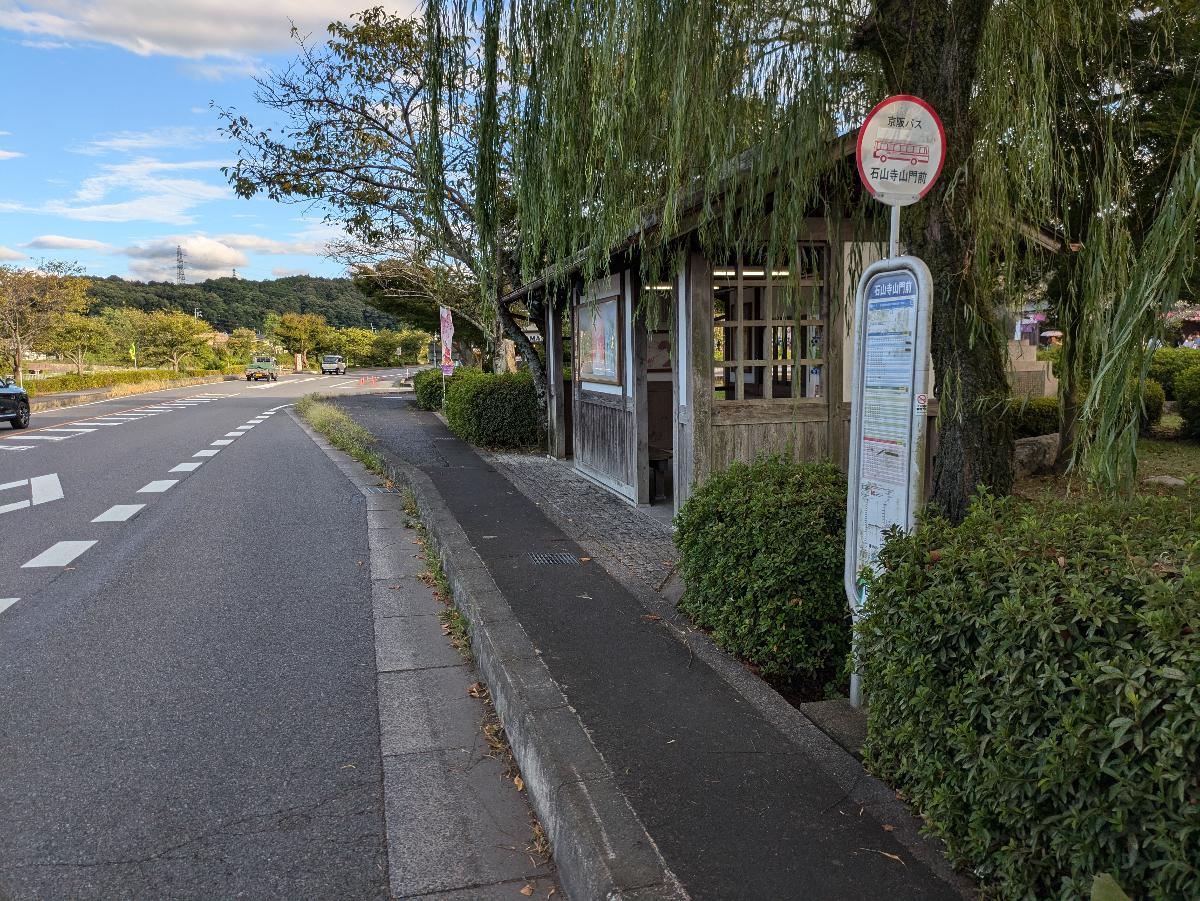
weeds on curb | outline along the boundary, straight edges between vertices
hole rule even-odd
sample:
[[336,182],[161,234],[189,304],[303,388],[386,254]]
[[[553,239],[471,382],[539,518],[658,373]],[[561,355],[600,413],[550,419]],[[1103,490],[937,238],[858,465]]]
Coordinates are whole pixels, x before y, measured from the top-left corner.
[[321,395],[311,394],[300,399],[296,404],[296,412],[303,420],[332,444],[376,474],[383,476],[389,475],[383,460],[370,448],[377,440],[349,416],[334,406],[324,401]]

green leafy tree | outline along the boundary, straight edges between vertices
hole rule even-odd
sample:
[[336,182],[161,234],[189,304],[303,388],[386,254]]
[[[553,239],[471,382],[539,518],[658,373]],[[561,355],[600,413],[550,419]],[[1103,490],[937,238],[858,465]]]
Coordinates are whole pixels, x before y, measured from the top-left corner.
[[257,336],[253,329],[243,327],[234,329],[225,345],[227,353],[232,360],[239,362],[247,362],[255,352],[259,343]]
[[177,373],[183,361],[200,352],[211,332],[207,324],[191,315],[179,312],[157,311],[148,315],[143,340],[146,356],[157,361],[168,362]]
[[23,379],[23,363],[27,351],[40,344],[53,329],[60,315],[84,309],[86,302],[86,284],[78,276],[78,267],[73,264],[47,262],[35,271],[0,265],[0,350],[19,384]]
[[352,328],[336,330],[333,334],[333,340],[329,346],[344,358],[348,364],[358,366],[366,365],[374,361],[373,348],[373,342],[376,334],[368,329]]
[[81,375],[88,357],[111,346],[114,337],[103,317],[83,315],[77,312],[66,312],[55,315],[50,329],[40,343],[40,348],[70,360],[75,364],[77,374]]
[[307,354],[317,347],[328,327],[325,317],[315,314],[284,313],[274,331],[274,338],[291,353],[300,355],[303,368],[308,366]]
[[[225,172],[239,196],[263,194],[282,203],[321,201],[352,238],[335,249],[338,256],[366,279],[379,279],[379,289],[370,294],[373,303],[413,326],[426,329],[428,313],[445,304],[481,338],[480,345],[495,349],[501,336],[511,338],[529,364],[539,396],[545,400],[545,368],[519,323],[531,314],[534,323],[541,323],[540,310],[526,311],[520,301],[501,302],[501,297],[520,282],[517,266],[518,244],[509,179],[493,179],[480,190],[476,172],[493,170],[498,148],[479,128],[480,120],[471,93],[495,83],[476,55],[463,55],[460,72],[466,86],[457,103],[442,103],[440,92],[430,90],[425,66],[429,45],[424,22],[375,8],[330,26],[326,45],[301,44],[292,65],[259,81],[258,101],[284,118],[284,127],[264,130],[234,110],[223,110],[224,132],[239,145],[238,162]],[[406,314],[415,304],[424,308],[419,320]],[[454,44],[464,50],[471,41],[463,37]]]
[[105,307],[100,314],[112,338],[112,350],[113,358],[121,362],[131,363],[135,370],[139,368],[141,350],[144,346],[150,320],[148,314],[139,309]]

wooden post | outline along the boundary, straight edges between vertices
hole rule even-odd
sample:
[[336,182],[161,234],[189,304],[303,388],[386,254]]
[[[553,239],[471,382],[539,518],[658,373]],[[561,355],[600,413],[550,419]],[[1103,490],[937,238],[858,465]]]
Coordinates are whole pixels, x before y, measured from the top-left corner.
[[634,468],[637,502],[644,505],[650,502],[647,377],[648,330],[643,316],[637,315],[641,291],[641,282],[639,270],[631,265],[628,271],[628,286],[629,308],[628,327],[632,337],[633,382],[632,400],[636,440],[634,444]]
[[710,474],[711,418],[713,399],[713,280],[711,263],[698,248],[694,247],[688,254],[687,290],[690,325],[690,348],[693,456],[692,478],[695,486],[703,484]]
[[548,432],[549,454],[560,459],[566,457],[565,405],[564,394],[565,387],[562,368],[563,356],[563,339],[561,323],[564,301],[569,307],[569,295],[564,296],[561,292],[556,292],[555,296],[547,296],[543,305],[547,319],[545,332],[548,390]]

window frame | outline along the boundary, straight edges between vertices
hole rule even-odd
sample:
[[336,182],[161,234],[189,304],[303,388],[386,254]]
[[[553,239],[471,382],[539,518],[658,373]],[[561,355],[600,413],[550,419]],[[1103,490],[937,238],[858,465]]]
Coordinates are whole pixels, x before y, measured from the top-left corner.
[[[830,249],[825,242],[807,242],[800,245],[802,259],[812,258],[817,270],[798,279],[774,275],[775,269],[764,264],[747,263],[740,255],[732,264],[712,266],[713,316],[714,341],[710,346],[713,377],[712,399],[716,405],[745,404],[764,405],[785,402],[820,404],[827,403],[829,364],[828,270]],[[777,295],[787,288],[793,289],[798,299],[806,289],[815,289],[819,298],[816,315],[783,317],[777,308],[779,301]],[[821,393],[816,396],[798,395],[799,375],[814,366],[821,367]],[[717,320],[716,293],[732,288],[739,318]],[[791,327],[791,358],[775,358],[775,329]],[[773,370],[780,366],[791,366],[790,393],[776,397]],[[762,397],[746,397],[747,370],[762,369]],[[809,328],[820,328],[822,357],[807,357],[808,342],[802,340]],[[757,289],[763,290],[762,307],[756,319],[741,318],[751,300],[748,294]],[[734,397],[725,396],[727,382],[717,385],[717,370],[735,373]],[[756,329],[762,329],[762,355],[747,354],[747,340],[753,342]],[[716,360],[716,331],[721,329],[722,360]]]
[[[607,386],[624,387],[625,373],[624,301],[623,292],[617,292],[590,300],[584,298],[574,306],[574,332],[572,344],[574,371],[582,387],[588,383]],[[609,303],[615,304],[616,314],[616,347],[615,376],[611,377],[585,373],[583,367],[585,341],[583,340],[582,315],[585,311],[591,315],[593,324],[599,307]]]

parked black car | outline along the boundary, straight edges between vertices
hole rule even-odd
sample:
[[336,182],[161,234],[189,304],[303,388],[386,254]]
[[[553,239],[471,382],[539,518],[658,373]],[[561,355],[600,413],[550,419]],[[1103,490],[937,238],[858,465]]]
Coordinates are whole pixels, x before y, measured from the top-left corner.
[[0,421],[8,421],[14,429],[22,429],[28,426],[30,419],[30,404],[27,392],[10,379],[0,378]]

